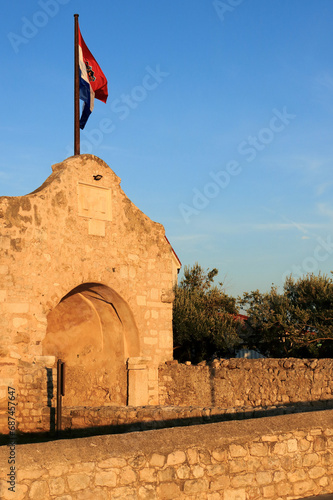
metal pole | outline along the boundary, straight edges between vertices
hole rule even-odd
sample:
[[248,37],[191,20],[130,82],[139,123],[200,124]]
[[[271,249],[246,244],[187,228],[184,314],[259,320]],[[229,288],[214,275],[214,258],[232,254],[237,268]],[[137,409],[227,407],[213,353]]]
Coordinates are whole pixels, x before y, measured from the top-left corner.
[[62,376],[61,378],[62,372],[62,364],[61,359],[58,359],[57,370],[57,432],[61,432],[61,413],[62,393]]
[[80,113],[79,90],[79,53],[78,30],[78,14],[74,14],[74,20],[75,18],[74,27],[74,155],[80,155]]

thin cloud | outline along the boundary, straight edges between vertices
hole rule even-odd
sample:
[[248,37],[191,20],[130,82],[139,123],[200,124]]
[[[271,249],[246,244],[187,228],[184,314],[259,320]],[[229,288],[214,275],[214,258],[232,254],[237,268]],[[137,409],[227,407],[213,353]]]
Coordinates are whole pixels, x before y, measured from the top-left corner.
[[323,73],[319,75],[318,75],[315,81],[318,86],[323,87],[331,91],[333,91],[333,76],[327,73]]
[[326,203],[319,203],[317,206],[320,214],[328,217],[333,218],[333,209]]
[[[215,229],[220,235],[221,233],[228,234],[243,234],[251,232],[280,232],[291,231],[296,229],[304,234],[310,238],[312,231],[325,228],[327,226],[324,224],[319,224],[302,223],[288,222],[284,223],[280,222],[270,222],[268,223],[252,223],[230,224],[216,224]],[[207,226],[207,232],[209,232],[209,228]]]
[[322,195],[332,186],[332,182],[328,182],[320,184],[315,187],[315,193],[318,197]]

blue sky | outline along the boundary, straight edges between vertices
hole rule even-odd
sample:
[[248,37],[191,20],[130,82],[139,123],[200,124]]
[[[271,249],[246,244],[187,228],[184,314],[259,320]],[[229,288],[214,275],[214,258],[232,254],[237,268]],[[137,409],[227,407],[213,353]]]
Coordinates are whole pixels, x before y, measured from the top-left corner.
[[[102,0],[96,4],[83,0],[17,0],[3,3],[0,22],[2,55],[2,102],[0,178],[0,195],[15,196],[27,194],[41,185],[51,172],[51,165],[73,155],[73,14],[78,12],[82,35],[109,80],[109,96],[107,104],[98,101],[81,137],[81,151],[98,155],[121,177],[123,190],[138,207],[152,219],[164,224],[167,235],[183,264],[192,265],[196,260],[205,268],[218,268],[227,292],[234,296],[253,289],[268,290],[272,283],[280,287],[290,271],[297,277],[310,271],[328,273],[333,269],[333,153],[333,2],[329,0],[139,0]],[[112,122],[112,131],[100,131],[104,118]]]

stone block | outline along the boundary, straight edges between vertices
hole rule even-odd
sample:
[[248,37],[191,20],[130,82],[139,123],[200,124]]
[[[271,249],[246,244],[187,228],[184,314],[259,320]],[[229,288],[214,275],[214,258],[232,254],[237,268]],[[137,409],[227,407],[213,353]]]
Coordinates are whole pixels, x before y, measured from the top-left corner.
[[65,489],[65,482],[63,478],[61,477],[56,477],[58,478],[53,478],[49,479],[48,483],[49,483],[50,494],[53,495],[60,495],[64,493]]
[[314,493],[316,488],[316,483],[312,480],[302,480],[304,481],[294,483],[293,486],[293,491],[294,495],[305,495],[310,496],[310,493]]
[[185,453],[182,451],[178,450],[169,454],[167,458],[167,465],[175,465],[184,463],[186,459]]
[[0,275],[7,275],[9,271],[8,265],[2,264],[0,266]]
[[248,469],[248,461],[243,459],[233,459],[235,460],[231,460],[230,463],[229,467],[230,469],[230,473],[234,474],[238,474],[238,473],[247,471]]
[[286,443],[282,442],[278,442],[280,443],[276,443],[273,448],[273,453],[279,455],[285,455],[287,451],[287,447]]
[[12,323],[15,329],[19,328],[27,324],[28,322],[29,321],[25,318],[15,317],[17,318],[13,318]]
[[157,345],[158,341],[158,339],[157,338],[145,337],[144,338],[144,343],[148,345]]
[[50,498],[50,494],[49,487],[46,481],[36,481],[31,484],[31,486],[29,492],[29,498],[32,500],[46,500]]
[[234,488],[242,488],[248,486],[250,486],[254,484],[255,476],[253,473],[249,473],[245,474],[241,474],[232,478],[231,479],[231,486]]
[[311,467],[317,464],[319,460],[319,456],[315,453],[308,453],[310,454],[306,454],[303,459],[303,466],[306,467]]
[[158,471],[157,476],[159,482],[167,482],[174,481],[176,477],[176,475],[174,467],[168,467],[168,468]]
[[137,475],[135,471],[134,471],[129,467],[124,467],[124,468],[120,470],[119,479],[119,484],[123,486],[128,485],[137,481]]
[[157,472],[153,469],[148,467],[139,471],[139,477],[141,482],[148,483],[152,483],[156,482],[156,478]]
[[115,487],[117,483],[117,475],[112,471],[103,471],[101,472],[97,472],[95,476],[95,485],[98,486]]
[[138,491],[138,496],[139,500],[158,500],[156,494],[156,489],[154,486],[150,485],[149,485],[140,486],[140,487]]
[[87,488],[90,482],[90,477],[85,474],[82,474],[79,473],[75,474],[71,474],[67,476],[67,479],[70,491],[74,491],[74,492]]
[[265,445],[261,443],[253,443],[250,447],[250,455],[253,456],[259,457],[263,457],[268,455],[268,446]]
[[46,470],[42,468],[34,469],[26,469],[19,467],[17,473],[17,478],[18,482],[28,479],[28,480],[37,479],[44,475],[46,472]]
[[146,296],[138,296],[136,297],[137,301],[137,305],[140,306],[146,306],[146,301],[147,303]]
[[[107,490],[94,486],[93,489],[87,489],[76,492],[75,497],[75,500],[109,500],[109,495]],[[56,500],[60,500],[58,496]],[[74,500],[74,498],[71,497],[72,500]]]
[[314,438],[313,447],[313,451],[316,452],[320,451],[324,451],[326,447],[326,439],[325,437],[321,437],[317,436]]
[[80,182],[78,185],[78,215],[84,217],[90,218],[95,220],[110,221],[112,220],[111,197],[111,189],[103,187],[98,187],[94,185],[91,185]]
[[191,479],[193,480],[189,480],[185,481],[184,486],[184,493],[188,495],[191,495],[206,492],[209,488],[209,481],[205,479]]
[[287,473],[288,481],[292,483],[298,482],[299,481],[306,481],[307,477],[307,476],[306,472],[302,469],[296,469],[295,471]]
[[248,452],[245,446],[238,445],[234,444],[231,444],[229,447],[229,453],[231,458],[234,458],[243,457],[247,456]]
[[213,459],[219,462],[228,460],[227,459],[227,454],[226,450],[213,450],[212,455]]
[[311,479],[318,479],[322,477],[326,474],[326,469],[322,467],[318,466],[316,467],[314,467],[308,471],[308,474]]
[[181,498],[181,492],[180,488],[177,483],[171,482],[168,482],[158,485],[157,490],[157,498],[160,500],[172,500],[176,499]]
[[195,465],[191,467],[191,471],[194,477],[195,478],[199,478],[203,477],[205,472],[202,466],[198,465]]
[[21,314],[28,313],[29,311],[29,303],[21,302],[23,303],[13,303],[5,302],[2,307],[4,312],[6,312],[14,314]]
[[207,500],[221,500],[222,498],[223,493],[216,492],[212,493],[210,493],[208,491],[207,496]]
[[239,489],[237,490],[225,490],[223,499],[226,500],[247,500],[246,492],[245,489]]
[[176,474],[178,478],[182,480],[187,479],[189,478],[191,474],[191,470],[189,466],[185,464],[176,469]]
[[88,225],[88,234],[103,237],[105,237],[105,221],[90,219],[89,218]]
[[8,489],[8,484],[4,481],[0,480],[0,496],[1,500],[24,500],[28,498],[27,494],[28,490],[28,486],[24,484],[17,483],[15,487],[15,493],[9,490]]
[[149,463],[151,467],[163,467],[166,459],[165,456],[160,454],[154,453],[151,457]]
[[210,490],[213,491],[221,491],[221,492],[225,491],[225,489],[229,488],[230,484],[230,477],[226,475],[221,475],[221,476],[213,478],[210,483]]
[[[113,488],[110,492],[110,499],[113,500],[138,500],[137,494],[136,493],[136,489],[135,489],[131,487],[116,487],[118,488]],[[95,496],[96,500],[98,499]]]
[[298,444],[296,439],[289,439],[287,442],[287,449],[289,453],[297,452],[298,448]]
[[257,484],[260,486],[267,485],[271,484],[273,479],[273,474],[272,472],[264,471],[262,472],[257,472],[255,477],[256,477]]
[[275,489],[274,485],[270,485],[268,486],[264,486],[263,489],[263,496],[264,498],[268,498],[275,499],[276,498],[275,493]]
[[225,473],[226,471],[226,466],[224,465],[218,464],[214,464],[212,465],[207,465],[206,470],[207,476],[211,477],[218,476]]
[[298,442],[299,450],[303,452],[309,450],[310,446],[311,446],[310,442],[306,439],[302,439]]
[[281,471],[274,472],[273,477],[273,482],[275,483],[279,483],[286,480],[286,472],[281,470]]

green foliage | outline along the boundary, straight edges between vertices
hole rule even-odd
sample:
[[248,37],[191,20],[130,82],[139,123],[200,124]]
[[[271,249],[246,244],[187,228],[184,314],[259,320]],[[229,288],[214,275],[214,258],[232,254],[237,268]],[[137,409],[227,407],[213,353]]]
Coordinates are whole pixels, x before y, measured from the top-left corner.
[[272,287],[269,293],[261,293],[257,290],[243,295],[239,302],[241,306],[246,308],[249,318],[247,323],[252,328],[252,332],[247,339],[248,347],[258,349],[264,354],[276,357],[292,356],[297,357],[333,357],[333,282],[331,278],[325,275],[317,275],[309,274],[295,281],[291,276],[286,279],[282,294],[278,293],[276,287]]
[[234,316],[237,312],[236,300],[224,293],[221,282],[218,287],[213,285],[213,279],[218,273],[217,269],[205,272],[197,262],[194,266],[190,267],[185,266],[184,276],[179,285],[175,287],[175,296],[173,312],[174,356],[181,361],[190,361],[194,363],[211,358],[213,354],[222,356],[233,351],[240,341],[238,335],[239,323]]

